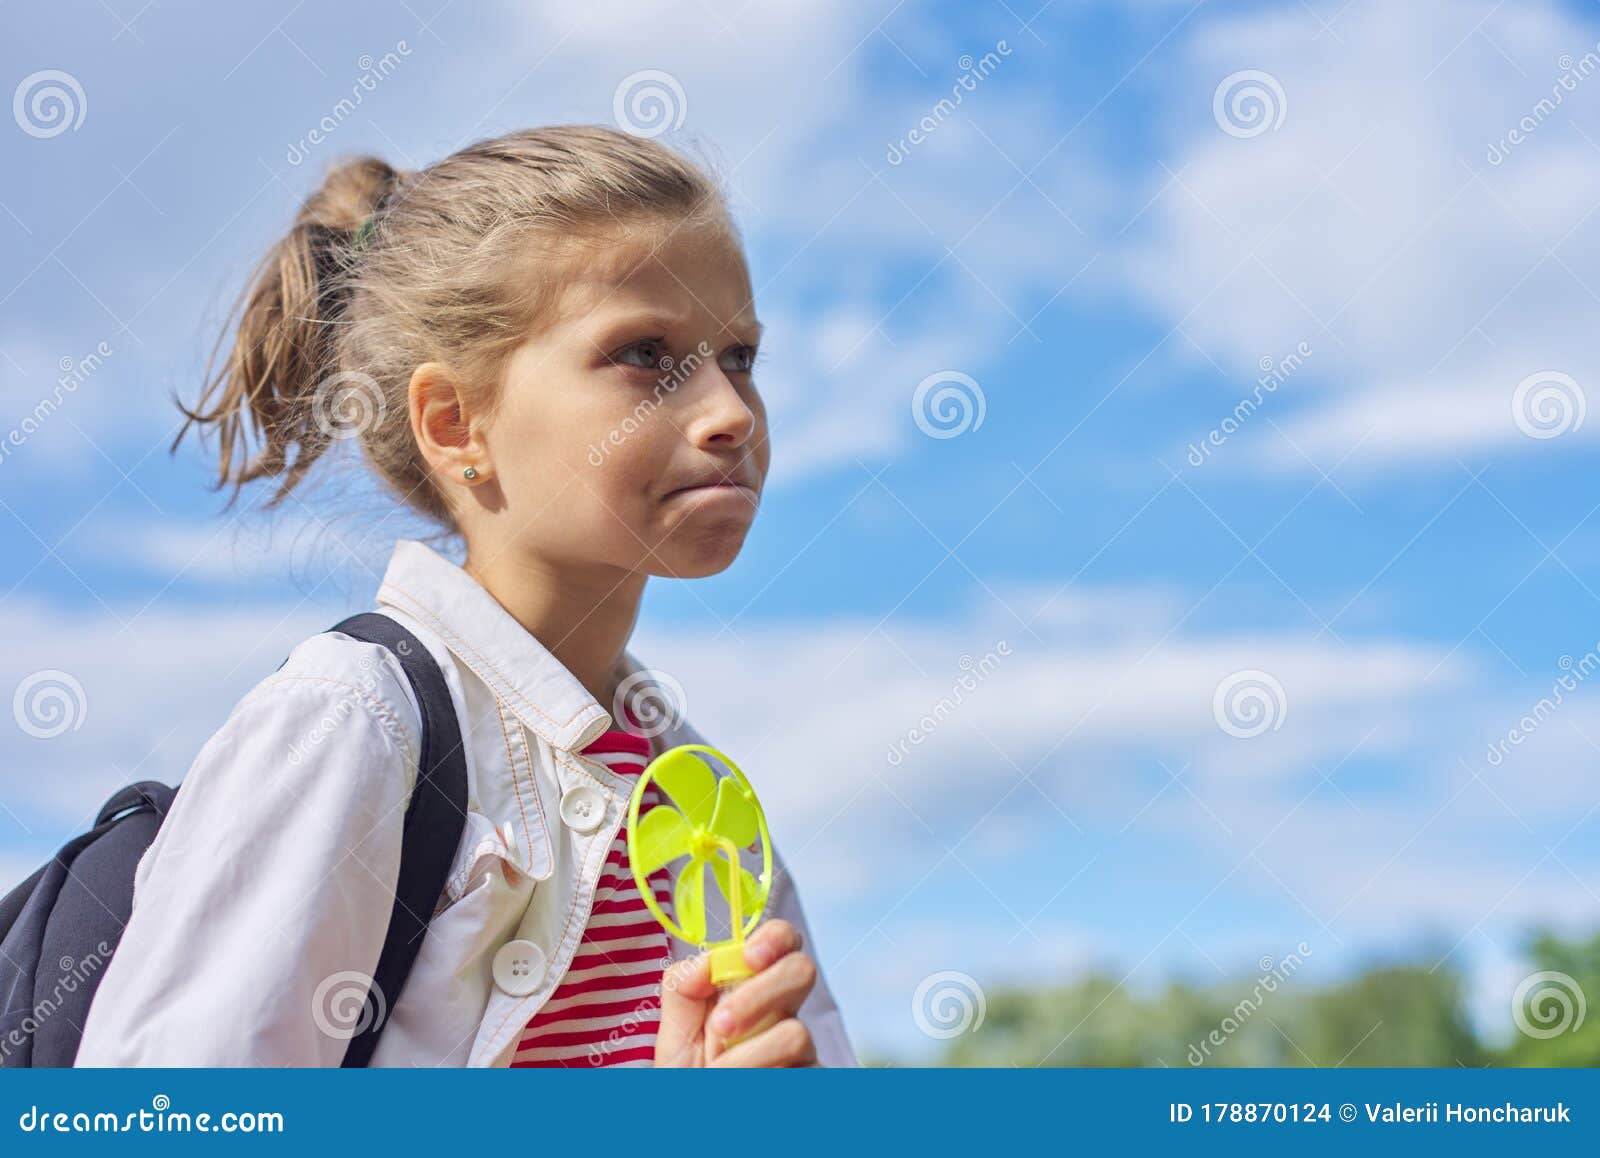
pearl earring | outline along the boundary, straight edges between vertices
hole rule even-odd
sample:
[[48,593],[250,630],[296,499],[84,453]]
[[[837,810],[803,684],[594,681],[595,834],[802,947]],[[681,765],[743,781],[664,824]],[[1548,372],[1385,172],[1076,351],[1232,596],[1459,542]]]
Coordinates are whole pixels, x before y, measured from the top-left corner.
[[479,473],[476,467],[468,465],[463,471],[463,476],[466,480],[471,481],[478,478]]

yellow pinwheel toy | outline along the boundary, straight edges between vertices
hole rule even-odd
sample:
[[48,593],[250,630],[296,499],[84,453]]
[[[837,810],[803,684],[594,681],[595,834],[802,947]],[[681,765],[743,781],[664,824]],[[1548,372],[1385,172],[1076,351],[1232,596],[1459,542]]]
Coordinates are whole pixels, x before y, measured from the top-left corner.
[[[723,753],[704,745],[680,745],[658,755],[642,771],[631,795],[627,818],[627,849],[636,884],[649,910],[671,935],[709,951],[711,979],[717,985],[730,985],[752,974],[743,957],[744,941],[762,916],[771,888],[772,854],[766,819],[752,787],[739,767]],[[708,942],[705,873],[707,864],[728,907],[729,938]],[[676,871],[672,892],[675,920],[663,911],[647,878],[651,873],[676,861],[685,861]],[[761,870],[759,878],[741,863],[741,851],[760,840]],[[653,783],[665,799],[640,817],[643,796]],[[706,757],[715,758],[726,771],[719,777]]]

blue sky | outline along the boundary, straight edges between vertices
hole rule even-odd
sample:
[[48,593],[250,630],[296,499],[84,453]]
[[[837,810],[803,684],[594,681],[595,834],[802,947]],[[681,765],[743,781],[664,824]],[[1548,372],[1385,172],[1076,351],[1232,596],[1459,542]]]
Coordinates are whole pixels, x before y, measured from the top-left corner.
[[[1132,986],[1243,975],[1307,942],[1310,981],[1396,955],[1428,954],[1466,970],[1485,1025],[1506,1025],[1528,928],[1592,929],[1600,916],[1600,709],[1582,682],[1497,763],[1486,754],[1600,644],[1600,500],[1592,481],[1600,213],[1600,13],[1580,3],[1184,3],[770,4],[214,6],[110,1],[7,13],[0,70],[16,98],[0,142],[0,442],[104,342],[100,365],[0,458],[0,690],[47,669],[69,672],[84,688],[82,726],[49,740],[12,730],[0,743],[0,879],[17,878],[131,775],[177,778],[232,705],[299,639],[369,600],[402,521],[350,472],[333,471],[276,516],[222,511],[195,447],[169,458],[174,392],[191,399],[226,305],[331,159],[367,151],[416,168],[473,139],[540,122],[615,122],[618,95],[646,69],[668,74],[675,142],[720,169],[744,230],[767,338],[760,382],[773,420],[774,469],[755,530],[735,567],[712,579],[651,584],[634,651],[684,682],[695,724],[739,757],[764,794],[858,1045],[911,1058],[936,1049],[911,1008],[921,980],[959,971],[981,988],[1105,969]],[[1008,652],[909,759],[886,754],[1000,642]],[[59,128],[25,101],[46,69],[70,75],[74,128]],[[952,372],[967,405],[948,430],[915,405],[919,383]],[[1240,676],[1270,698],[1264,732],[1216,701]],[[346,118],[334,110],[386,52],[396,63]],[[1231,428],[1267,365],[1290,367]],[[325,142],[294,152],[323,117],[338,118]],[[1226,434],[1196,466],[1188,451],[1215,430]]]

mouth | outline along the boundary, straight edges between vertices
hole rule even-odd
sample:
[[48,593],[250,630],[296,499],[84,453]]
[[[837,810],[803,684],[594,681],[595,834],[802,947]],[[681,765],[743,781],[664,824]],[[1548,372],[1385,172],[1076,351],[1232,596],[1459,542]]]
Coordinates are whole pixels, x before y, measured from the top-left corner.
[[732,496],[741,496],[753,502],[757,497],[757,491],[746,479],[744,472],[704,471],[696,481],[667,492],[666,498],[695,495],[713,495],[720,492]]
[[753,501],[757,498],[757,492],[751,487],[745,484],[723,480],[718,482],[691,485],[668,492],[667,498],[724,492],[733,495],[741,496]]

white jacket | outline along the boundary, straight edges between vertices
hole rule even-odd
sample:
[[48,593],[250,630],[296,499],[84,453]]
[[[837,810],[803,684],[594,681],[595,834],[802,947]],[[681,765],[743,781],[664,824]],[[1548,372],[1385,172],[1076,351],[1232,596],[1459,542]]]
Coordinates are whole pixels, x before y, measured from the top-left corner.
[[[298,644],[282,667],[249,692],[197,756],[167,819],[137,868],[132,916],[93,1001],[76,1063],[81,1066],[338,1066],[385,938],[398,869],[403,815],[416,774],[420,713],[401,667],[386,648],[324,632]],[[632,781],[578,754],[613,722],[605,708],[470,575],[420,541],[398,541],[377,596],[378,607],[413,632],[439,661],[463,726],[469,787],[467,824],[441,905],[374,1054],[374,1066],[508,1066],[523,1028],[560,982],[584,932],[598,876],[624,816]],[[824,1066],[858,1064],[826,980],[821,976],[801,1011]],[[821,962],[792,881],[774,850],[774,883],[766,915],[786,918],[802,930],[807,949]],[[656,749],[705,741],[684,722],[656,737]],[[627,651],[618,666],[624,676],[644,669]],[[673,939],[674,958],[696,950]]]

